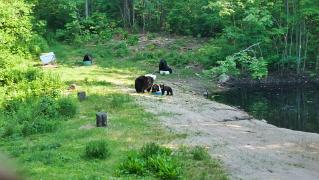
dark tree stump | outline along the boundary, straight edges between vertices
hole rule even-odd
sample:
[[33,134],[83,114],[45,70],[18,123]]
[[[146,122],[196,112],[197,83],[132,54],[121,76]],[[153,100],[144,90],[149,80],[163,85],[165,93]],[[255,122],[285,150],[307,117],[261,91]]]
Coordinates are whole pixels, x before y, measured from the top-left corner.
[[103,112],[100,112],[96,113],[96,126],[99,127],[106,127],[107,125],[107,113]]
[[82,91],[80,93],[79,91],[77,95],[78,95],[79,102],[80,101],[84,101],[86,98],[86,92]]

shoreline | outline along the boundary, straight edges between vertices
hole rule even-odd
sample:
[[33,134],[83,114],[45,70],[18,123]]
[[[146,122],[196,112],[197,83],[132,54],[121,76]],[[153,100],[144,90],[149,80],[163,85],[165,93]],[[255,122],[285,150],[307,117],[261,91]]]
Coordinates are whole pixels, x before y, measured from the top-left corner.
[[[153,113],[160,118],[161,124],[169,130],[178,133],[184,133],[188,136],[184,139],[171,142],[172,146],[187,144],[192,146],[199,145],[207,147],[212,157],[220,159],[224,164],[225,168],[230,175],[230,179],[287,179],[291,178],[308,179],[317,179],[319,176],[319,134],[291,130],[277,127],[257,119],[253,119],[245,112],[241,110],[230,106],[206,99],[201,94],[202,84],[196,80],[179,81],[175,79],[173,80],[163,80],[166,84],[170,84],[175,91],[173,97],[162,96],[155,104],[156,99],[150,95],[137,96],[137,101],[148,111]],[[190,85],[192,81],[196,81],[195,86]]]

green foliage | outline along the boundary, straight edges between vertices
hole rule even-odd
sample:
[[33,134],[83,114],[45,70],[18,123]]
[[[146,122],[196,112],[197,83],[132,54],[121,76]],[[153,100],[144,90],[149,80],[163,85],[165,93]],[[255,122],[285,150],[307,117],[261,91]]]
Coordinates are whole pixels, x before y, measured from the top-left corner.
[[227,74],[237,76],[235,75],[239,75],[239,71],[236,66],[236,59],[232,56],[228,56],[225,61],[219,61],[217,62],[219,66],[217,67],[212,68],[212,73],[215,75]]
[[225,61],[218,61],[219,66],[213,68],[208,72],[212,72],[214,76],[215,75],[219,75],[224,74],[233,75],[235,76],[246,73],[249,73],[253,79],[259,79],[263,78],[268,75],[267,63],[262,57],[258,59],[254,56],[250,56],[247,52],[241,52],[237,53],[232,56],[228,56]]
[[20,135],[22,134],[26,136],[32,134],[52,132],[56,130],[59,124],[59,119],[63,119],[73,117],[77,111],[78,107],[76,102],[74,99],[67,97],[63,97],[59,99],[53,98],[49,96],[42,97],[30,97],[23,101],[16,99],[11,100],[4,103],[4,108],[0,110],[4,115],[0,117],[0,121],[7,119],[11,119],[11,121],[6,123],[3,128],[2,136]]
[[59,108],[58,110],[60,115],[64,116],[65,117],[71,118],[75,116],[78,110],[78,104],[75,98],[67,97],[63,97],[59,99],[58,99],[57,103],[58,103]]
[[127,44],[125,42],[121,42],[117,44],[113,47],[113,55],[116,57],[124,57],[128,55],[129,54],[129,50]]
[[158,155],[165,155],[169,156],[172,153],[170,149],[166,148],[164,148],[158,145],[158,144],[153,143],[149,143],[145,145],[141,148],[140,152],[142,156],[143,157],[147,159],[149,157],[155,156]]
[[177,160],[176,160],[172,157],[161,155],[154,156],[154,155],[150,157],[149,157],[147,161],[147,165],[150,170],[154,172],[157,177],[161,179],[170,179],[168,180],[180,179],[181,175],[181,166]]
[[154,143],[150,143],[145,145],[138,151],[134,151],[130,152],[126,159],[120,166],[120,173],[125,174],[133,174],[141,176],[150,174],[157,177],[161,179],[180,179],[182,172],[181,165],[179,161],[175,159],[175,158],[172,154],[171,150],[160,146]]
[[0,26],[0,36],[1,38],[0,49],[4,49],[16,54],[24,55],[28,54],[28,46],[27,46],[33,35],[32,30],[32,25],[31,6],[26,3],[22,0],[15,1],[1,1],[0,6],[1,11],[0,12],[1,21]]
[[123,163],[121,163],[120,168],[120,173],[123,174],[132,174],[142,176],[148,173],[145,160],[135,151],[132,151],[128,153],[126,160],[125,159]]
[[260,59],[254,59],[249,66],[249,69],[251,73],[252,78],[255,79],[260,79],[266,77],[268,74],[267,61],[266,61],[262,58],[258,58]]
[[18,99],[23,100],[31,96],[46,96],[57,97],[60,93],[62,87],[62,83],[59,77],[55,74],[49,73],[45,73],[41,70],[34,68],[24,68],[17,67],[8,69],[0,70],[0,84],[6,88],[4,90],[6,95],[4,99]]
[[122,108],[126,107],[128,103],[132,102],[132,97],[128,95],[124,94],[120,94],[116,93],[117,94],[112,94],[108,97],[109,101],[108,103],[110,107],[117,108]]
[[201,37],[214,36],[222,31],[222,25],[220,19],[217,14],[216,11],[212,11],[204,7],[209,4],[207,0],[200,0],[202,1],[194,0],[185,1],[181,0],[171,1],[171,7],[168,11],[167,20],[167,27],[166,27],[168,31],[184,35],[191,35],[197,37]]
[[197,146],[191,150],[191,154],[193,155],[193,159],[196,160],[200,161],[202,160],[209,159],[210,157],[210,155],[208,153],[206,148],[201,146]]
[[96,159],[104,159],[110,156],[110,151],[108,145],[108,143],[104,140],[94,140],[96,141],[92,141],[87,144],[85,150],[85,154],[87,158]]
[[58,111],[59,107],[55,99],[54,99],[50,97],[43,97],[41,98],[40,99],[38,109],[40,114],[44,117],[51,118],[56,118],[58,115]]
[[130,35],[127,40],[127,43],[132,46],[135,45],[137,45],[139,40],[139,37],[136,35]]

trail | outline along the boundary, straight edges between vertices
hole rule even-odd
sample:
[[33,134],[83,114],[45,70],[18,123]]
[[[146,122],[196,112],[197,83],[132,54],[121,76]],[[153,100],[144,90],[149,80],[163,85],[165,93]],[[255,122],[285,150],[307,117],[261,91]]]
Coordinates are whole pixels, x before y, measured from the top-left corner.
[[138,103],[143,106],[146,110],[153,113],[160,118],[162,125],[174,132],[187,134],[186,138],[172,142],[172,145],[200,145],[208,147],[209,151],[212,156],[221,160],[232,179],[302,179],[304,180],[319,179],[319,134],[308,133],[279,128],[259,120],[253,119],[246,113],[236,108],[205,99],[198,88],[193,87],[191,82],[164,81],[166,85],[170,85],[174,90],[174,96],[170,96],[158,97],[146,94],[142,95],[137,95],[131,91],[137,98]]

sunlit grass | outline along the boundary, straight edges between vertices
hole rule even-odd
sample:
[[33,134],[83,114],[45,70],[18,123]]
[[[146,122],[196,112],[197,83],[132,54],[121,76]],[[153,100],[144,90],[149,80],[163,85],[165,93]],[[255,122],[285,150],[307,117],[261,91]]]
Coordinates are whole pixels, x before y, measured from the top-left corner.
[[[56,132],[43,134],[33,135],[23,138],[17,138],[2,140],[0,142],[0,147],[9,154],[17,159],[25,175],[31,179],[111,179],[120,177],[115,177],[115,173],[119,166],[130,150],[139,148],[146,143],[151,142],[157,142],[161,144],[166,144],[178,138],[185,138],[186,134],[176,134],[167,132],[159,123],[154,115],[145,111],[141,107],[136,104],[134,97],[126,94],[124,89],[132,88],[134,83],[134,79],[139,75],[147,73],[148,66],[141,62],[123,61],[119,59],[114,59],[106,54],[100,55],[93,52],[101,52],[101,47],[76,48],[65,45],[55,45],[52,50],[56,53],[58,60],[58,68],[50,69],[45,70],[52,71],[60,75],[65,84],[65,93],[70,84],[76,84],[76,90],[67,93],[76,95],[77,91],[85,91],[88,97],[87,100],[80,102],[79,112],[76,117],[63,121]],[[104,159],[87,159],[85,156],[85,148],[88,142],[97,140],[107,140],[110,153],[108,158]],[[200,174],[211,174],[206,163],[197,163],[195,167],[191,160],[187,160],[187,176],[192,177],[191,171],[197,172],[198,178]],[[108,113],[108,128],[95,128],[95,114],[102,111]],[[92,53],[94,57],[94,66],[81,66],[82,56],[88,52]],[[132,176],[129,179],[139,179],[142,177],[136,177]],[[200,166],[204,169],[198,171],[196,166]],[[152,179],[152,177],[148,177],[145,179]],[[122,179],[128,179],[126,176]]]

